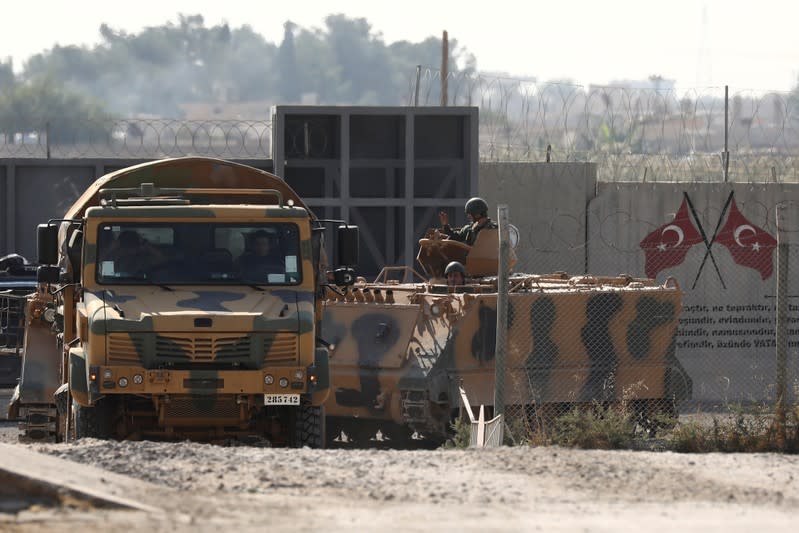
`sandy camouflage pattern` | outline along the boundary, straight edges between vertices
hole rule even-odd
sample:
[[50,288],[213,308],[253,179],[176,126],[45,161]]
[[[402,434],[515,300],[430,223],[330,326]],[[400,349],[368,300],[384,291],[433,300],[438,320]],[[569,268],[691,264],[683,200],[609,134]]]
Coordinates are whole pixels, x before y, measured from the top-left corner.
[[[464,287],[446,287],[444,278],[434,277],[426,283],[365,283],[327,294],[321,334],[331,345],[332,392],[325,405],[329,438],[337,438],[340,431],[357,433],[366,420],[374,421],[373,428],[388,428],[392,438],[404,439],[414,432],[442,441],[459,406],[458,386],[463,385],[473,405],[494,405],[494,359],[496,347],[497,293],[496,277],[473,277]],[[515,274],[511,277],[505,404],[512,406],[571,405],[596,401],[619,401],[623,397],[668,410],[691,393],[691,380],[675,356],[674,340],[681,306],[681,292],[673,281],[661,286],[652,280],[615,277],[569,276],[561,273],[550,275]],[[420,257],[435,257],[438,266],[422,263],[426,271],[441,271],[448,258],[437,249],[420,251]]]
[[[303,405],[319,405],[327,398],[327,350],[316,345],[316,330],[322,307],[316,298],[321,258],[313,253],[311,226],[315,217],[282,179],[251,167],[208,158],[181,158],[151,162],[112,173],[97,180],[71,207],[64,218],[83,222],[61,222],[59,230],[60,264],[64,281],[80,279],[82,284],[62,283],[54,299],[44,286],[28,304],[29,308],[58,307],[57,324],[41,322],[42,313],[29,312],[22,380],[16,396],[15,415],[46,407],[68,391],[74,406],[89,407],[110,403],[106,399],[116,397],[113,432],[120,437],[149,431],[175,433],[175,428],[202,428],[220,435],[225,427],[243,431],[257,422],[259,432],[269,433],[271,421],[263,416],[265,394],[301,394]],[[299,227],[299,284],[263,287],[234,284],[166,287],[152,284],[98,284],[96,270],[98,229],[102,223],[147,222],[233,222],[237,223],[290,222]],[[163,187],[219,189],[218,193],[194,197],[189,189],[183,196],[193,202],[189,205],[100,204],[100,189],[137,187],[144,182]],[[276,196],[256,197],[236,193],[242,189],[276,189],[292,204],[279,206]],[[77,228],[82,228],[82,257],[70,258],[68,244]],[[69,425],[67,406],[59,406],[59,417],[48,411],[49,427]],[[320,379],[313,383],[308,380],[311,374]]]

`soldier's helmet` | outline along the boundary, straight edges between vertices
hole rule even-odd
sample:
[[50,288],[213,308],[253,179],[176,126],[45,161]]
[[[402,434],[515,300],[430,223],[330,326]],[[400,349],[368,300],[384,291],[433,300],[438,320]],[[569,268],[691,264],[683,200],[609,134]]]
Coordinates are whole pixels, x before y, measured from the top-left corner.
[[461,274],[465,274],[465,270],[463,265],[457,261],[452,261],[446,267],[444,272],[445,276],[453,272],[460,272]]
[[485,200],[479,197],[474,197],[467,201],[465,208],[465,212],[473,216],[487,216],[488,206]]

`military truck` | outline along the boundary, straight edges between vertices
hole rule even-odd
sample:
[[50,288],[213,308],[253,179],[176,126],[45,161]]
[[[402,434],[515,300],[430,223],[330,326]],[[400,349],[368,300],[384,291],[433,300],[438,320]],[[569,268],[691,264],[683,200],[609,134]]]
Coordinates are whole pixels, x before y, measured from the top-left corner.
[[[20,418],[24,438],[136,438],[149,437],[217,439],[260,436],[277,445],[323,447],[324,421],[321,407],[329,391],[328,349],[317,340],[322,307],[318,295],[327,270],[321,223],[283,179],[248,166],[211,158],[189,157],[154,161],[112,172],[96,180],[62,217],[38,227],[39,266],[37,291],[26,300],[26,324],[22,376],[9,413]],[[339,228],[340,259],[357,264],[357,227]]]
[[20,364],[24,333],[24,304],[27,294],[34,292],[36,285],[36,265],[29,263],[27,259],[17,254],[10,254],[0,258],[0,387],[14,387],[20,374]]
[[[404,267],[387,268],[372,282],[361,279],[353,286],[327,290],[321,336],[330,343],[331,392],[325,404],[328,440],[361,446],[422,444],[421,440],[435,446],[445,440],[460,406],[459,386],[463,387],[472,403],[493,407],[498,289],[498,230],[483,229],[472,246],[451,240],[432,228],[420,241],[418,260],[422,272]],[[676,403],[690,396],[691,380],[676,357],[674,340],[681,306],[681,291],[674,279],[660,285],[653,280],[628,276],[602,277],[558,273],[546,275],[512,274],[508,288],[508,342],[504,395],[508,413],[522,413],[526,423],[550,419],[576,406],[628,402],[648,424],[676,414]],[[466,284],[449,288],[444,277],[445,265],[455,260],[466,266]]]

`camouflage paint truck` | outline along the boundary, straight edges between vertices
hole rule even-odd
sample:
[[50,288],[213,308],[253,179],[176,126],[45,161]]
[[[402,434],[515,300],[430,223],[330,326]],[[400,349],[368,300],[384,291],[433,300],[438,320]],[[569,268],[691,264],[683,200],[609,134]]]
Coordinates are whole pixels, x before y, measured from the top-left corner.
[[[423,434],[432,445],[443,441],[459,408],[459,385],[464,387],[472,404],[493,406],[497,312],[498,230],[483,230],[472,247],[446,239],[432,230],[420,242],[419,261],[424,273],[402,268],[387,269],[373,282],[360,281],[352,287],[327,291],[321,334],[330,344],[332,390],[325,405],[329,441],[334,440],[374,446],[377,432],[382,434],[380,441],[403,447]],[[675,415],[675,403],[689,396],[692,382],[675,356],[675,337],[681,305],[681,293],[674,280],[658,286],[653,280],[622,277],[570,276],[560,273],[549,275],[514,274],[510,277],[505,394],[506,413],[524,413],[531,418],[566,412],[573,405],[627,401],[647,420],[657,420],[659,415]],[[462,261],[469,276],[464,286],[448,287],[442,273],[449,260]]]
[[119,170],[99,178],[60,219],[39,226],[39,288],[26,304],[26,338],[22,374],[10,411],[21,418],[24,434],[30,438],[57,437],[139,438],[148,436],[218,438],[263,436],[275,444],[322,446],[324,437],[321,407],[329,391],[328,350],[317,341],[322,302],[317,298],[325,269],[320,222],[282,179],[251,167],[210,158],[191,157],[161,160]]

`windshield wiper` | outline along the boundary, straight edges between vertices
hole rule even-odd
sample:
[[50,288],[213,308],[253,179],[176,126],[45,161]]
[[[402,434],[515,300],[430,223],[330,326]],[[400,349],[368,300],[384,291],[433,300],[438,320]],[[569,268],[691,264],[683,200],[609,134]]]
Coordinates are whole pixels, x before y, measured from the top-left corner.
[[174,292],[174,289],[167,285],[160,283],[152,282],[148,282],[149,286],[150,285],[156,286],[166,291],[170,292]]

